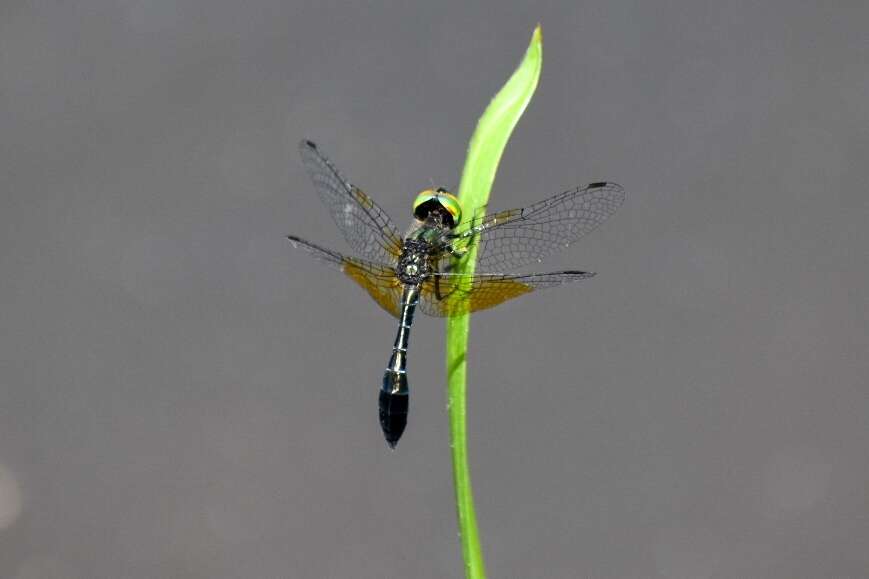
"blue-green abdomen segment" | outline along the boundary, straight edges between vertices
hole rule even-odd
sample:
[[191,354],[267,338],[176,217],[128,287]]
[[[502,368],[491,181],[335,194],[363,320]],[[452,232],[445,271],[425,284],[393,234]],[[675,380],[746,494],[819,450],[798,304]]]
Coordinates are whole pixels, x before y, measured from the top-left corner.
[[386,441],[390,448],[394,448],[401,436],[406,426],[409,402],[409,391],[406,372],[407,351],[409,340],[409,334],[413,319],[414,310],[418,302],[419,286],[407,285],[403,291],[401,301],[402,308],[398,330],[390,359],[384,374],[381,390],[379,396],[379,415],[381,427]]

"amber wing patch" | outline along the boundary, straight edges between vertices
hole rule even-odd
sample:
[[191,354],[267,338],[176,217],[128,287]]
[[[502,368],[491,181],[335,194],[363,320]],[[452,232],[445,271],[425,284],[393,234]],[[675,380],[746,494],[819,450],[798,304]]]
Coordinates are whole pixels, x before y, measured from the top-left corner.
[[351,258],[345,258],[342,269],[347,276],[359,285],[385,310],[395,317],[400,317],[400,300],[402,292],[402,285],[391,268],[370,263],[358,261]]
[[424,282],[421,289],[420,308],[426,314],[439,317],[448,317],[486,309],[538,289],[552,287],[593,277],[595,273],[579,271],[563,271],[539,274],[512,275],[506,274],[481,274],[469,275],[446,273],[439,273],[432,276]]
[[429,315],[441,317],[449,317],[490,308],[509,300],[533,291],[534,287],[507,276],[485,276],[437,275],[426,280],[422,285],[421,292],[420,306],[423,312]]

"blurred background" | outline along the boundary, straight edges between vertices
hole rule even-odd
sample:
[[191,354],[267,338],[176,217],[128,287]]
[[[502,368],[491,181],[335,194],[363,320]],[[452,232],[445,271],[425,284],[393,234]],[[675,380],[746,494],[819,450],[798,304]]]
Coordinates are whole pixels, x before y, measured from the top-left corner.
[[481,111],[518,62],[538,20],[544,28],[544,67],[539,89],[506,150],[490,204],[493,210],[525,205],[577,185],[607,179],[626,186],[628,202],[605,226],[538,269],[579,268],[600,272],[591,282],[530,295],[474,317],[469,356],[470,457],[486,558],[491,578],[861,578],[869,568],[869,383],[867,296],[869,113],[867,2],[682,2],[394,3],[132,0],[71,2],[7,0],[0,4],[0,552],[0,577],[13,579],[280,578],[462,578],[463,572],[455,520],[444,388],[443,320],[417,317],[410,351],[411,418],[396,452],[387,450],[377,421],[377,391],[397,324],[355,285],[289,246],[288,232],[346,252],[346,246],[314,192],[295,150],[299,138],[312,138],[404,228],[415,192],[432,184],[456,188],[469,136]]

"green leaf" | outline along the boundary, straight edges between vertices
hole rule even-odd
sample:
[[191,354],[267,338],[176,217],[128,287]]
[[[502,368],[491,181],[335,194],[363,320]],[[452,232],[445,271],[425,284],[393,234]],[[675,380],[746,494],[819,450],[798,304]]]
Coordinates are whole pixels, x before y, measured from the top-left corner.
[[[542,66],[542,31],[539,24],[535,29],[523,60],[507,82],[492,100],[479,121],[471,139],[458,193],[465,215],[473,215],[474,208],[485,208],[503,151],[516,124],[530,101],[538,82]],[[470,315],[448,318],[446,340],[447,392],[455,491],[460,536],[467,579],[485,579],[485,568],[476,520],[467,456],[466,391],[467,351]],[[477,247],[472,246],[468,254],[454,264],[458,273],[474,273]]]

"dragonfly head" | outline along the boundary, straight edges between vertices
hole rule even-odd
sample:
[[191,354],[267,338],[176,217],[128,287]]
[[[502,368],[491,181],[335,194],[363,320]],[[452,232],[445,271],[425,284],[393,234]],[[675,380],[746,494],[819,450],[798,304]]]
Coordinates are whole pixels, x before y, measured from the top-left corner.
[[442,225],[452,229],[456,227],[461,221],[461,206],[457,198],[444,188],[425,190],[419,193],[413,205],[413,216],[423,222],[433,218]]

